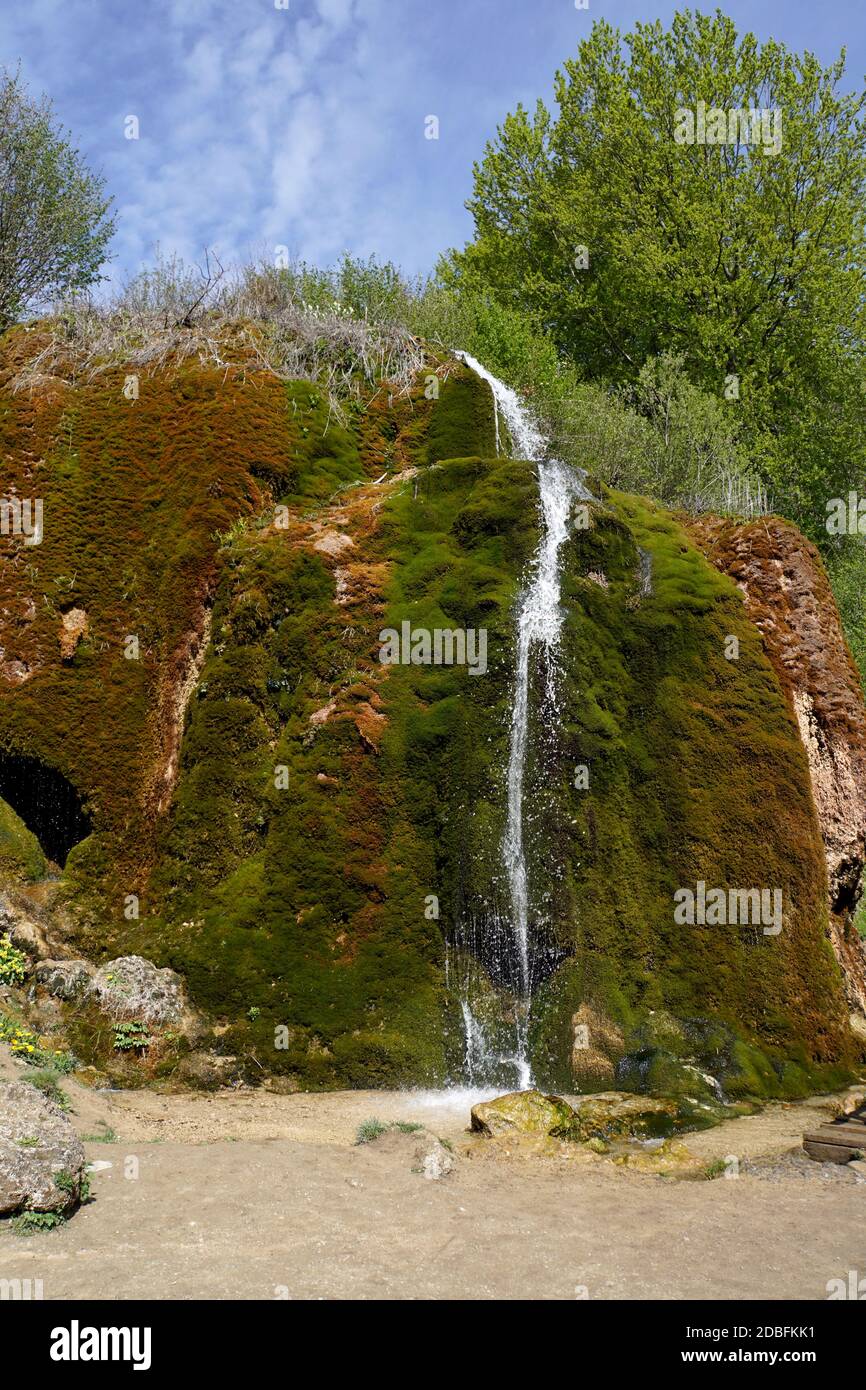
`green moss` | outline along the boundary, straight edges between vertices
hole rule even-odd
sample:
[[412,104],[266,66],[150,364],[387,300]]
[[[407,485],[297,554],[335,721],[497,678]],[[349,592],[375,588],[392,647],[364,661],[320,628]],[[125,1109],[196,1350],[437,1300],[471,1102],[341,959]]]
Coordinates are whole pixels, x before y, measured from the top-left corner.
[[[26,459],[43,458],[46,541],[0,572],[0,600],[14,630],[9,650],[34,676],[0,691],[0,748],[36,756],[60,770],[83,795],[94,832],[69,854],[63,881],[76,946],[98,957],[134,950],[183,973],[194,1002],[222,1025],[218,1045],[250,1080],[282,1071],[304,1086],[402,1085],[459,1075],[463,1048],[458,1002],[444,970],[474,972],[493,1028],[514,1009],[496,954],[509,907],[500,868],[514,665],[514,604],[537,541],[537,486],[532,465],[498,456],[491,390],[460,365],[431,402],[422,383],[400,398],[385,390],[338,422],[311,383],[243,382],[195,365],[145,378],[135,404],[122,397],[123,373],[41,398],[2,396],[0,442],[22,496],[30,491]],[[553,730],[536,681],[525,784],[534,832],[527,840],[540,974],[532,1018],[532,1050],[541,1083],[569,1089],[573,1014],[586,1002],[619,1027],[636,1085],[677,1089],[692,1064],[719,1076],[731,1096],[791,1095],[844,1075],[849,1046],[839,977],[826,938],[826,881],[805,756],[777,682],[734,586],[705,561],[671,517],[640,500],[611,493],[565,547],[560,712]],[[714,885],[782,887],[787,908],[783,933],[676,927],[672,893],[701,879]],[[380,631],[412,627],[485,630],[488,670],[480,677],[459,666],[381,666]],[[0,868],[36,880],[46,871],[39,847],[12,811],[0,805]],[[85,1008],[71,1022],[76,1050],[127,1079],[145,1059],[112,1057],[112,1031]],[[212,635],[179,742],[173,722],[177,687],[210,607]],[[59,660],[61,615],[75,605],[87,611],[88,634],[67,661]],[[338,561],[316,546],[324,526],[350,531],[353,544]],[[152,1075],[169,1074],[182,1050],[153,1046]],[[401,475],[357,508],[359,484]],[[352,590],[338,599],[338,566],[351,568]],[[128,893],[138,893],[142,916],[126,920]],[[739,637],[739,660],[725,660],[727,635]],[[140,641],[137,661],[123,654],[130,634]],[[590,787],[575,786],[575,768],[586,765]]]
[[493,394],[489,385],[466,367],[461,365],[451,370],[440,391],[437,407],[433,412],[426,442],[426,461],[430,464],[467,455],[492,456],[496,455],[496,429]]
[[7,876],[33,882],[43,878],[46,872],[46,860],[40,845],[34,834],[28,830],[21,819],[5,801],[0,800],[0,873]]
[[[536,876],[549,877],[551,933],[560,950],[577,959],[539,992],[534,1040],[543,1085],[554,1058],[560,1085],[569,1019],[584,1000],[624,1021],[647,1019],[649,1010],[665,1010],[676,1019],[713,1018],[755,1047],[735,1093],[779,1095],[782,1084],[774,1064],[801,1050],[814,1077],[824,1064],[852,1058],[839,974],[828,945],[825,866],[803,749],[779,685],[733,584],[704,561],[672,518],[636,498],[609,494],[607,509],[594,509],[593,528],[573,533],[565,568],[564,596],[569,614],[563,639],[564,722],[557,752],[542,768],[549,796],[544,841],[553,851],[535,865]],[[779,936],[764,935],[760,927],[687,927],[674,923],[674,892],[702,880],[711,886],[781,888],[785,923]],[[651,592],[641,592],[640,550],[651,556]],[[589,789],[574,787],[574,768],[589,769]],[[727,636],[739,639],[739,659],[725,659]],[[639,1049],[650,1042],[643,1027],[630,1045]]]

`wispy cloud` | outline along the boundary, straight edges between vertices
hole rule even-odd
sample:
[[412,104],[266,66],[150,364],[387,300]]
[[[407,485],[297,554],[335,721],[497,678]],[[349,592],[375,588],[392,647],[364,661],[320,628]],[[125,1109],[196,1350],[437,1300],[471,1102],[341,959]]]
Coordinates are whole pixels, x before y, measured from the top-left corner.
[[[91,162],[104,171],[119,214],[113,273],[131,272],[152,258],[156,246],[196,259],[208,245],[230,260],[283,244],[308,259],[328,262],[343,250],[394,258],[412,272],[430,269],[440,251],[467,238],[471,225],[462,205],[471,188],[471,165],[508,109],[550,94],[553,73],[600,14],[626,27],[636,18],[670,17],[674,1],[590,0],[591,11],[576,11],[572,0],[310,0],[290,0],[286,9],[271,0],[154,0],[131,7],[111,0],[31,0],[0,13],[0,49],[12,64],[18,57],[31,88],[47,91]],[[796,16],[757,22],[754,0],[736,0],[726,8],[743,21],[800,46],[810,42]],[[440,140],[424,140],[424,118],[431,113],[440,117]],[[130,114],[139,118],[139,140],[124,138],[124,121]],[[866,21],[846,16],[862,51]],[[830,28],[821,47],[833,52],[841,37]],[[853,72],[865,68],[851,41]]]

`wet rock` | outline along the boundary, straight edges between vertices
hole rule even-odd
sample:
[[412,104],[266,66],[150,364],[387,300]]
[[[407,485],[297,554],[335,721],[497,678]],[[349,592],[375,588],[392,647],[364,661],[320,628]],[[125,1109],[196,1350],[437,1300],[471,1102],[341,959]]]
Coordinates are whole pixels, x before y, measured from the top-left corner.
[[647,1048],[627,1055],[620,1062],[617,1071],[617,1082],[626,1089],[670,1097],[689,1097],[695,1100],[717,1100],[719,1095],[718,1083],[714,1077],[692,1062],[685,1061],[664,1050]]
[[89,987],[93,976],[93,967],[83,960],[50,960],[41,961],[35,971],[36,982],[44,988],[54,997],[68,1002],[81,998]]
[[537,1089],[506,1094],[491,1101],[477,1103],[471,1110],[471,1130],[493,1137],[518,1133],[523,1134],[547,1135],[570,1127],[574,1119],[574,1110],[560,1097],[542,1095]]
[[696,1157],[680,1142],[668,1139],[656,1147],[649,1147],[619,1155],[613,1159],[614,1164],[633,1171],[664,1176],[687,1178],[707,1177],[706,1165],[704,1161]]
[[640,1047],[680,1055],[689,1050],[689,1043],[684,1025],[668,1011],[659,1009],[649,1011],[637,1031],[636,1037]]
[[669,1135],[680,1112],[677,1100],[627,1094],[620,1092],[609,1092],[592,1096],[576,1098],[569,1137],[586,1141],[596,1137],[606,1141],[615,1138]]
[[572,1045],[571,1062],[575,1088],[580,1091],[591,1091],[608,1088],[615,1082],[616,1064],[624,1052],[624,1040],[620,1029],[606,1016],[590,1005],[584,1003],[572,1017]]
[[10,1214],[18,1211],[63,1212],[74,1206],[80,1199],[85,1156],[81,1142],[63,1112],[31,1084],[16,1081],[0,1083],[0,1214]]
[[115,1018],[134,1019],[149,1025],[178,1025],[182,1022],[186,1009],[182,979],[175,972],[167,968],[158,968],[151,962],[139,956],[126,956],[108,962],[96,972],[87,991],[86,998],[96,1003],[98,1007]]

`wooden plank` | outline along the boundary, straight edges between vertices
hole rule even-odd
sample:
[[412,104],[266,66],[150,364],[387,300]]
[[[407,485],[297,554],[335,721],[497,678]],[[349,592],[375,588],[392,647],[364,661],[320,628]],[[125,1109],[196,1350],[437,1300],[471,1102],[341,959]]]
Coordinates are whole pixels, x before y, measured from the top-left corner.
[[848,1163],[856,1156],[857,1150],[851,1147],[834,1145],[824,1142],[818,1142],[808,1137],[804,1137],[803,1146],[805,1151],[812,1159],[823,1162],[830,1162],[842,1164]]
[[823,1126],[818,1130],[809,1132],[811,1136],[826,1138],[828,1142],[848,1142],[866,1144],[866,1126],[855,1125],[844,1123]]

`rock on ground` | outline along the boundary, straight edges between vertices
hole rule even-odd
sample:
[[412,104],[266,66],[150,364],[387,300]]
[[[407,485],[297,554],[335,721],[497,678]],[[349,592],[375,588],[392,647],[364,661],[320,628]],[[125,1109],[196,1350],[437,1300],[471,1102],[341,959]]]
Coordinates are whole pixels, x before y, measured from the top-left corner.
[[540,1135],[550,1135],[553,1131],[569,1127],[574,1118],[574,1112],[566,1102],[557,1097],[547,1096],[534,1090],[506,1094],[489,1101],[476,1104],[471,1110],[471,1129],[493,1137],[518,1133]]
[[179,975],[167,968],[159,968],[142,957],[133,955],[119,958],[107,963],[96,972],[86,996],[113,1017],[139,1020],[148,1025],[180,1024],[186,1009],[183,984]]
[[60,1213],[75,1205],[80,1198],[85,1161],[84,1149],[70,1122],[59,1108],[30,1083],[17,1082],[0,1082],[0,1215],[23,1210]]
[[675,1101],[617,1092],[606,1092],[584,1097],[574,1097],[574,1106],[561,1098],[531,1090],[512,1093],[475,1105],[472,1110],[471,1129],[493,1137],[515,1134],[551,1135],[584,1141],[662,1133],[671,1129],[679,1109]]
[[65,1001],[71,1001],[82,996],[90,984],[94,969],[82,960],[48,960],[41,961],[35,971],[36,982],[44,987],[52,996]]

